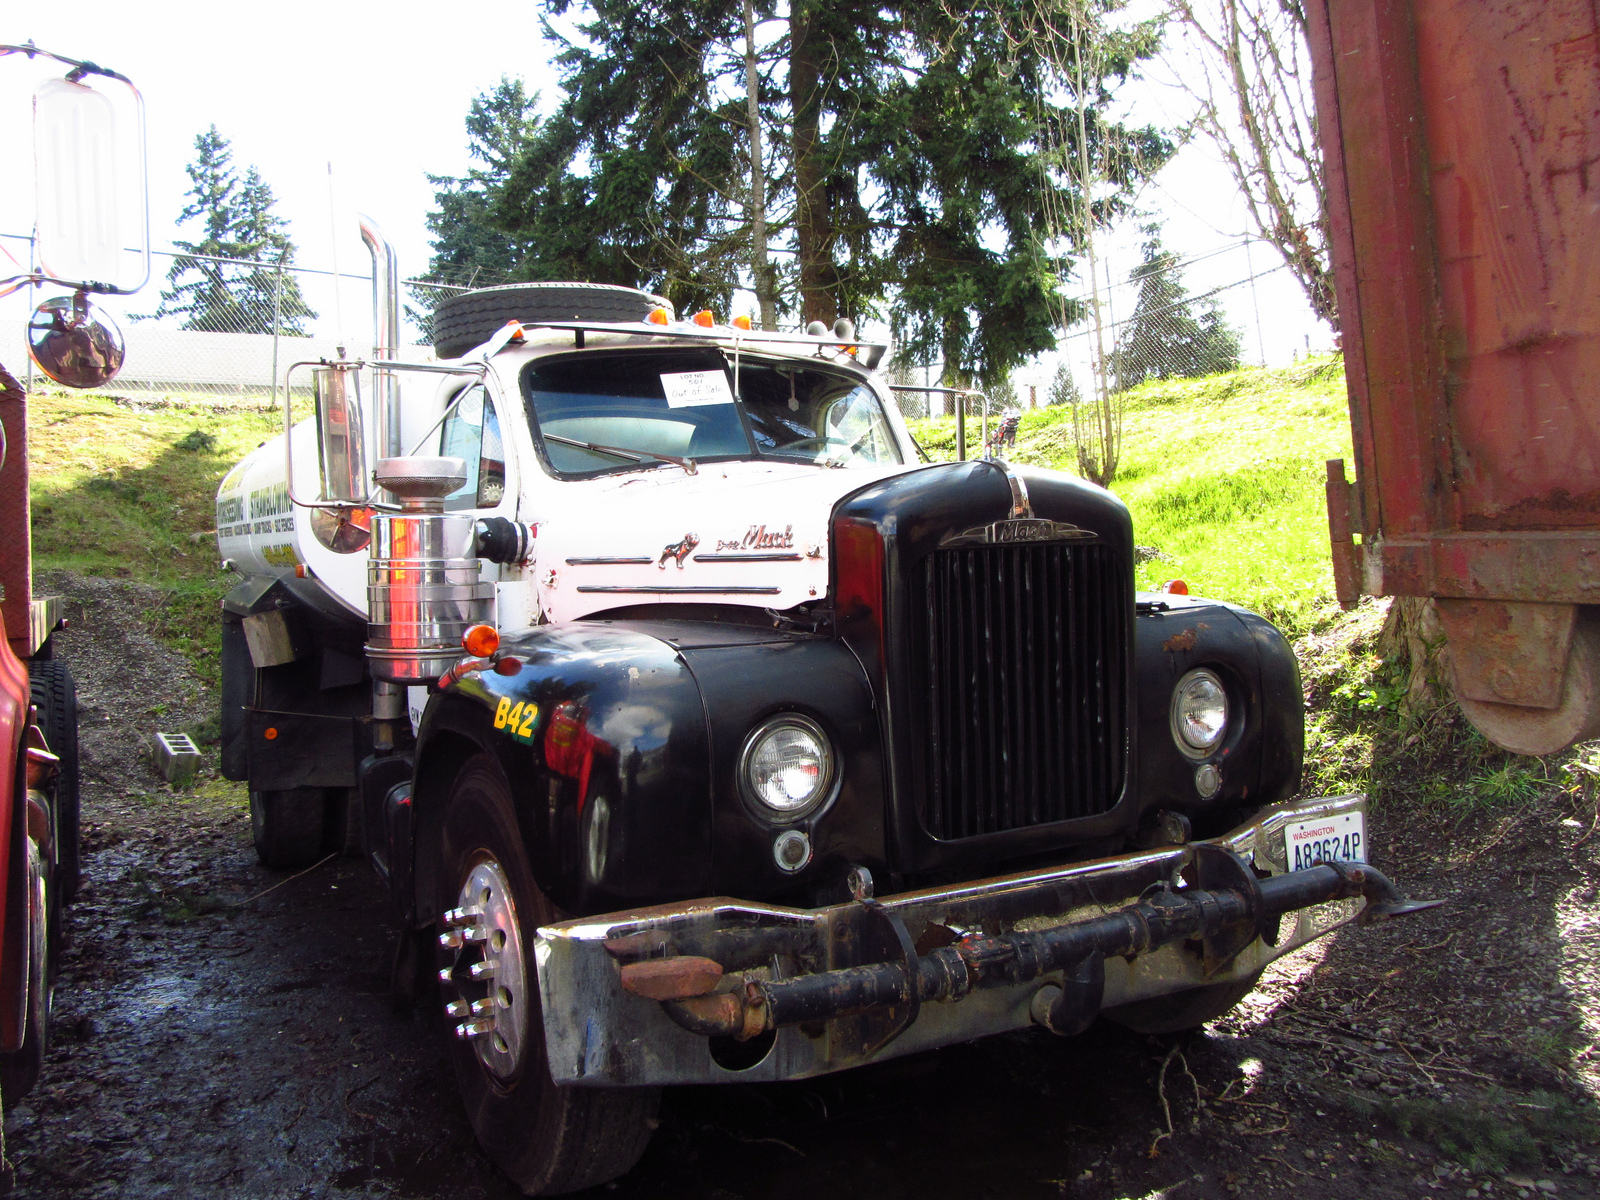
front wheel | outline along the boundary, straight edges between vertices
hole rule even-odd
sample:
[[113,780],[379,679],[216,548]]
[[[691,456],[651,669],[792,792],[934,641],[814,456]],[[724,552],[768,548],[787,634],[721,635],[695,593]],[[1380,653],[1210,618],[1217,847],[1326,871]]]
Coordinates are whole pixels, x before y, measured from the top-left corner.
[[27,940],[27,969],[23,1042],[15,1052],[0,1054],[0,1103],[7,1107],[19,1101],[32,1090],[41,1072],[47,1047],[52,991],[48,967],[50,955],[50,889],[48,865],[31,833],[26,839],[25,856],[27,910],[23,915]]
[[534,930],[560,917],[534,882],[513,810],[508,784],[494,759],[482,754],[466,763],[452,787],[441,840],[440,877],[450,909],[441,920],[440,964],[454,1067],[467,1113],[479,1142],[492,1159],[529,1195],[553,1195],[580,1190],[612,1180],[630,1169],[647,1147],[660,1089],[558,1088],[550,1076],[532,951]]

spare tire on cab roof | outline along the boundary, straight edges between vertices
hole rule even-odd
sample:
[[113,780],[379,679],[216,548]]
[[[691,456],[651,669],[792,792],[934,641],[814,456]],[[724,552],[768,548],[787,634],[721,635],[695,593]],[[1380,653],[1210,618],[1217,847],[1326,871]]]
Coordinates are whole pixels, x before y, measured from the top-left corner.
[[640,289],[607,284],[554,282],[509,284],[452,295],[439,302],[433,313],[434,352],[441,358],[456,358],[477,346],[510,321],[639,321],[660,306],[672,313],[671,302]]

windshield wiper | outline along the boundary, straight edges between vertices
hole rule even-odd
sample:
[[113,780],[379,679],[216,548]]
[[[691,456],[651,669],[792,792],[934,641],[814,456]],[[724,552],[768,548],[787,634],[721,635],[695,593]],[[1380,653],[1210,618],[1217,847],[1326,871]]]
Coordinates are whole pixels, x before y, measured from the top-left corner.
[[697,475],[697,469],[694,459],[587,442],[558,435],[544,433],[543,437],[548,442],[554,442],[569,446],[612,455],[638,463],[653,461],[664,462],[681,467],[689,475]]

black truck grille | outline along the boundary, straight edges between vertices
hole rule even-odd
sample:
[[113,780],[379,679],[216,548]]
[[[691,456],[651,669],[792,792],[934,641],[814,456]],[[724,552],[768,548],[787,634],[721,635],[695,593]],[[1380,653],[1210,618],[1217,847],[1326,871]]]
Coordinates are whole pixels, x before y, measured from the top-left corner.
[[915,564],[910,577],[911,657],[912,758],[924,829],[938,839],[956,839],[1099,814],[1114,806],[1122,790],[1126,759],[1127,651],[1132,604],[1124,568],[1110,546],[1053,543],[940,549]]

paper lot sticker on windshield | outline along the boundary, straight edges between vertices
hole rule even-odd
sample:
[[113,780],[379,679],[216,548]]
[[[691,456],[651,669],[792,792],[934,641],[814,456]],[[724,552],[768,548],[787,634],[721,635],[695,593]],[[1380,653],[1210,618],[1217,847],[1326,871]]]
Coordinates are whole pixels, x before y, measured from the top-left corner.
[[690,372],[664,373],[660,376],[669,408],[731,404],[734,400],[725,373],[719,370]]
[[1285,845],[1288,869],[1294,871],[1309,868],[1320,862],[1366,862],[1364,814],[1356,812],[1288,824],[1285,828]]

